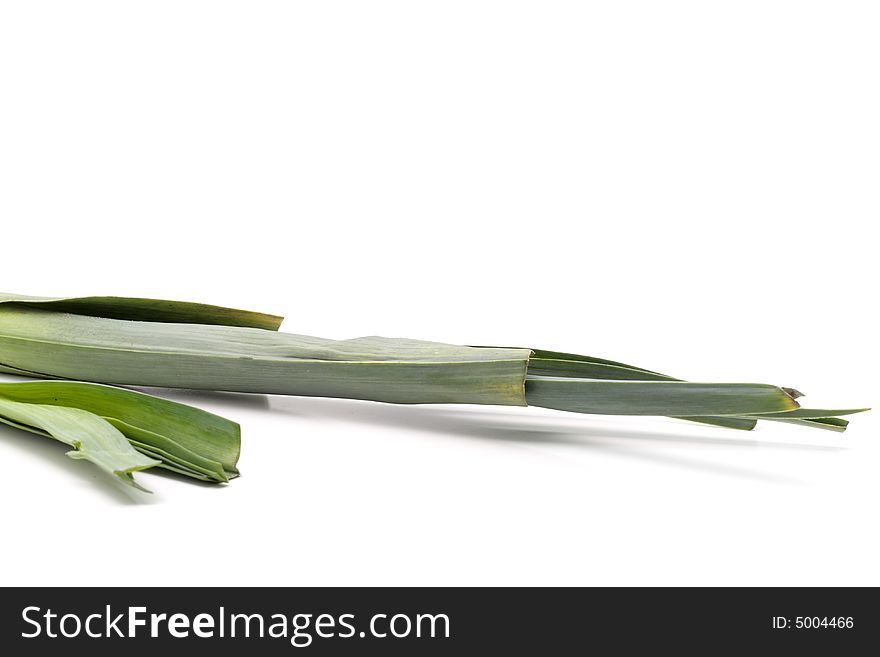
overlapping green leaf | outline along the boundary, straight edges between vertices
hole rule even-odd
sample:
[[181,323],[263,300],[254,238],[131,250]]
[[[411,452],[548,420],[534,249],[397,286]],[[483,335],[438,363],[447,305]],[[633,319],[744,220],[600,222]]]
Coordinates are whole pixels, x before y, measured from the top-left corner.
[[[615,361],[576,354],[533,349],[528,368],[528,374],[534,376],[559,376],[575,378],[586,378],[603,380],[662,381],[682,381],[673,377]],[[758,422],[754,419],[734,417],[678,417],[673,415],[672,417],[710,425],[741,430],[752,430]]]
[[[556,377],[593,379],[613,381],[678,382],[683,380],[649,370],[614,361],[575,354],[534,349],[528,368],[529,378]],[[838,416],[862,412],[870,409],[805,409],[796,407],[792,409],[769,413],[753,410],[738,416],[719,416],[713,417],[706,415],[680,416],[672,415],[673,417],[725,427],[748,430],[754,427],[758,419],[778,421],[843,432],[849,423]],[[782,388],[793,399],[801,395],[792,389]],[[529,402],[538,405],[533,396]]]
[[92,460],[106,470],[128,475],[135,470],[155,465],[205,481],[225,482],[239,474],[236,466],[240,449],[240,428],[236,423],[194,407],[138,392],[93,383],[62,381],[34,381],[19,383],[0,383],[0,421],[57,438],[72,445],[77,440],[82,457]]
[[530,405],[584,413],[627,415],[643,415],[706,416],[729,415],[734,416],[792,410],[798,407],[794,399],[780,388],[771,385],[753,384],[699,383],[665,381],[660,382],[624,381],[602,381],[564,377],[548,377],[528,376],[526,383],[526,392]]
[[150,458],[139,452],[130,444],[124,435],[111,424],[95,414],[79,409],[50,405],[16,402],[0,397],[0,422],[18,428],[54,438],[74,448],[68,455],[72,458],[88,460],[106,472],[117,477],[125,483],[140,488],[133,478],[133,472],[160,465],[160,461]]
[[277,330],[283,320],[280,316],[206,304],[155,299],[103,296],[77,297],[37,297],[0,292],[0,304],[14,304],[18,306],[40,308],[57,312],[115,319],[150,322],[190,323],[194,324],[235,326]]
[[44,376],[106,383],[361,399],[400,403],[460,403],[526,405],[523,386],[530,351],[525,349],[483,349],[423,341],[369,337],[350,340],[331,340],[248,327],[134,321],[70,314],[13,303],[0,304],[0,365]]

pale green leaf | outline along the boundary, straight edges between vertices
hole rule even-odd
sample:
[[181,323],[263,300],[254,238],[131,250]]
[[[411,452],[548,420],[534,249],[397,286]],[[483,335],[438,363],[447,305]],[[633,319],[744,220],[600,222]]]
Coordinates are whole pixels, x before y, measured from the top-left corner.
[[142,489],[133,478],[133,472],[160,465],[159,461],[141,454],[131,445],[123,434],[108,422],[95,414],[79,409],[51,405],[16,402],[0,396],[0,421],[15,427],[50,436],[74,448],[68,455],[73,458],[88,460],[103,470],[117,477],[126,484]]

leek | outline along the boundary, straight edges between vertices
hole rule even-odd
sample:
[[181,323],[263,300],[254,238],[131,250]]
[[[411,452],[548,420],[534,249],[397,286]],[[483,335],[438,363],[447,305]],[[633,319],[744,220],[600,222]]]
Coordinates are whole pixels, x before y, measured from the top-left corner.
[[867,409],[811,410],[799,408],[797,390],[764,384],[692,383],[615,361],[564,353],[522,348],[460,346],[416,340],[375,337],[335,340],[278,332],[282,317],[208,305],[158,300],[109,297],[46,298],[4,294],[0,296],[0,371],[34,377],[72,379],[119,385],[134,385],[360,399],[394,403],[451,403],[537,406],[581,413],[633,415],[663,415],[739,429],[751,429],[760,418],[842,431],[848,422],[838,416]]

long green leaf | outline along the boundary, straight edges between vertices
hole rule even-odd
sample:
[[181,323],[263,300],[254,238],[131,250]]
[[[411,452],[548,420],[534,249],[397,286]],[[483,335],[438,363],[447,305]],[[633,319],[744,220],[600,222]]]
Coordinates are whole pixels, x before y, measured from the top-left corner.
[[821,419],[846,415],[850,415],[865,412],[871,409],[866,408],[848,409],[821,409],[799,408],[794,410],[781,413],[764,413],[760,415],[759,419]]
[[127,321],[61,313],[8,303],[0,305],[0,363],[16,369],[52,377],[120,384],[363,399],[400,403],[457,403],[526,405],[523,384],[530,351],[522,349],[482,349],[415,340],[370,337],[338,341],[244,327]]
[[[659,381],[682,381],[673,377],[615,361],[570,353],[533,349],[528,368],[528,376],[559,376],[575,378],[588,378],[604,380]],[[672,415],[673,418],[721,427],[749,431],[756,426],[757,420],[748,418],[728,417],[686,417]]]
[[526,383],[529,405],[585,413],[626,415],[689,416],[748,415],[793,410],[799,406],[782,388],[761,384],[696,383],[665,381],[642,382],[638,381],[601,381],[560,377],[529,377]]
[[191,323],[195,324],[235,326],[277,330],[283,321],[283,317],[249,311],[198,303],[139,298],[94,296],[88,297],[36,297],[0,292],[0,304],[13,304],[19,306],[40,308],[62,313],[117,319],[152,322]]
[[[530,375],[566,376],[570,377],[593,378],[604,380],[682,381],[673,377],[620,362],[569,353],[540,350],[533,350],[533,356],[530,361],[528,371]],[[677,418],[736,429],[752,429],[756,424],[758,419],[778,420],[809,427],[826,429],[843,432],[849,423],[834,416],[846,415],[862,412],[870,409],[799,409],[772,414],[762,414],[752,417],[683,417]],[[800,396],[796,391],[785,389],[793,397]]]
[[805,419],[793,418],[775,417],[763,418],[771,421],[788,423],[840,432],[844,432],[849,423],[846,419],[833,417]]
[[673,377],[620,362],[571,353],[532,349],[532,355],[529,366],[529,373],[541,376],[569,376],[577,378],[593,378],[613,380],[681,380]]

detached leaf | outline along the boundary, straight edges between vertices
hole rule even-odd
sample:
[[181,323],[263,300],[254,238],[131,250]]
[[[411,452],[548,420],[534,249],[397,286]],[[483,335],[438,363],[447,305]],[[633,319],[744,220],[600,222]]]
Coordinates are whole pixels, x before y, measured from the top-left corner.
[[[194,407],[138,392],[93,383],[64,381],[32,381],[20,383],[0,383],[0,420],[17,427],[54,437],[76,447],[72,440],[78,440],[89,455],[106,453],[111,435],[115,439],[113,453],[138,457],[129,465],[157,466],[204,481],[225,482],[239,475],[236,465],[240,450],[240,428],[237,423]],[[50,420],[65,417],[72,422],[82,417],[77,434],[60,432],[66,425],[48,424]],[[83,435],[90,435],[92,440],[101,440],[96,444],[84,440]],[[114,469],[126,470],[127,466]]]
[[147,490],[135,482],[132,472],[160,465],[160,461],[144,456],[131,446],[125,436],[108,422],[95,414],[80,409],[38,404],[22,403],[0,398],[0,422],[36,433],[52,437],[74,448],[68,455],[72,458],[88,460],[125,483],[142,490]]

